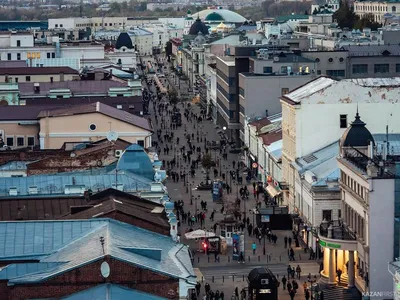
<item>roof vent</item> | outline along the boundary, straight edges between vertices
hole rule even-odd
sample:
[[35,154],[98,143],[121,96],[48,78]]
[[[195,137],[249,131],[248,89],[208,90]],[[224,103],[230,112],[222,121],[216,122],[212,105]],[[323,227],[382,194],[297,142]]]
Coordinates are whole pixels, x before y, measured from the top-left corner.
[[29,195],[38,194],[38,187],[36,186],[30,186],[28,189],[28,193]]
[[65,185],[65,194],[84,194],[85,190],[85,185]]
[[17,196],[18,194],[18,192],[17,187],[10,187],[9,190],[9,195],[12,196]]

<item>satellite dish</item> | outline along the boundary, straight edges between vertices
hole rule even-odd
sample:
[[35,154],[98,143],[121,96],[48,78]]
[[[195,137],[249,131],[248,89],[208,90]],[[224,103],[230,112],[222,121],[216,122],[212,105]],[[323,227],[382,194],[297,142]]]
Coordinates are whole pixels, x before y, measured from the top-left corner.
[[109,131],[111,132],[108,132],[107,136],[107,140],[110,141],[116,141],[118,138],[118,133],[114,131]]
[[101,265],[101,274],[104,278],[108,278],[110,274],[110,267],[108,263],[104,261]]

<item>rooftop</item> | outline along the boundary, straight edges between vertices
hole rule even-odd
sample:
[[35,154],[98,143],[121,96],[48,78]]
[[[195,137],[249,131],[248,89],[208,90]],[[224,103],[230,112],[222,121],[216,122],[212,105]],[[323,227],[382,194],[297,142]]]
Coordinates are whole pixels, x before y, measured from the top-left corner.
[[384,78],[375,78],[347,79],[337,80],[327,76],[321,76],[301,86],[282,96],[282,99],[292,104],[324,104],[347,103],[357,102],[360,103],[398,103],[398,89],[394,89],[400,87],[400,77]]
[[77,105],[60,108],[53,109],[49,110],[44,110],[39,113],[38,118],[49,117],[60,117],[74,115],[92,113],[99,113],[110,117],[130,124],[144,129],[152,132],[152,127],[150,121],[147,119],[142,117],[136,116],[125,111],[107,105],[100,102],[85,104],[81,105]]
[[339,153],[339,142],[337,141],[329,145],[312,153],[297,159],[291,164],[300,174],[304,175],[304,179],[313,186],[317,187],[328,186],[330,182],[335,182],[333,187],[338,188],[338,184],[337,182],[340,174],[339,169],[337,162],[337,157]]
[[82,81],[78,80],[76,81],[52,82],[39,83],[40,89],[39,91],[35,91],[34,82],[18,83],[20,95],[24,97],[29,96],[36,96],[40,95],[45,96],[52,90],[63,89],[69,89],[72,94],[95,94],[107,94],[110,88],[119,87],[127,87],[127,83],[118,81],[110,80],[94,80]]
[[400,56],[400,45],[345,45],[347,46],[342,46],[341,49],[348,51],[348,55],[351,56]]
[[276,17],[275,19],[278,23],[282,23],[286,22],[290,20],[307,20],[309,19],[309,15],[294,14],[290,14],[292,15],[280,16]]
[[[171,237],[159,234],[134,226],[111,219],[92,219],[88,220],[36,221],[0,222],[0,261],[39,260],[38,264],[33,261],[30,268],[20,268],[13,272],[7,271],[17,267],[12,264],[0,270],[0,278],[8,281],[8,285],[23,284],[34,284],[65,273],[81,266],[101,259],[107,255],[117,260],[175,278],[183,279],[188,282],[196,284],[195,277],[187,246],[172,241]],[[98,237],[105,237],[105,244],[103,249]]]
[[74,74],[78,75],[79,73],[78,71],[69,67],[2,67],[4,68],[0,68],[0,75],[34,75],[61,74]]

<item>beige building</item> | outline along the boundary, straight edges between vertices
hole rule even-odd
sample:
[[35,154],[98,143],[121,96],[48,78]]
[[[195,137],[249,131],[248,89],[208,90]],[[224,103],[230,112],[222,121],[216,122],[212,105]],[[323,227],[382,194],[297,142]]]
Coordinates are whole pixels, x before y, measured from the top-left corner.
[[41,149],[60,149],[65,142],[93,142],[104,139],[110,131],[116,132],[119,138],[127,141],[131,143],[136,143],[146,148],[151,146],[152,127],[149,120],[126,112],[98,102],[90,104],[74,106],[50,110],[41,111],[38,116],[40,127],[39,138],[40,136],[40,145]]
[[60,82],[65,81],[80,80],[79,72],[69,67],[28,67],[24,68],[0,68],[0,82],[14,83],[33,82]]
[[398,16],[400,12],[400,2],[382,1],[354,1],[354,10],[355,14],[362,18],[364,16],[370,14],[374,15],[374,20],[379,23],[384,23],[385,20],[384,15],[388,13]]

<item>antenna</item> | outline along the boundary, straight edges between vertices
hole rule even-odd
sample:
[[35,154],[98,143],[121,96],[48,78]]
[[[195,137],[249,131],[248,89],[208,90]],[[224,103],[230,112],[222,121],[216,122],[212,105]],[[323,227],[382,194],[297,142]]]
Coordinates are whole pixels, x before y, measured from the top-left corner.
[[105,254],[105,248],[104,247],[105,243],[105,239],[102,235],[100,238],[101,247],[102,245],[103,254]]

